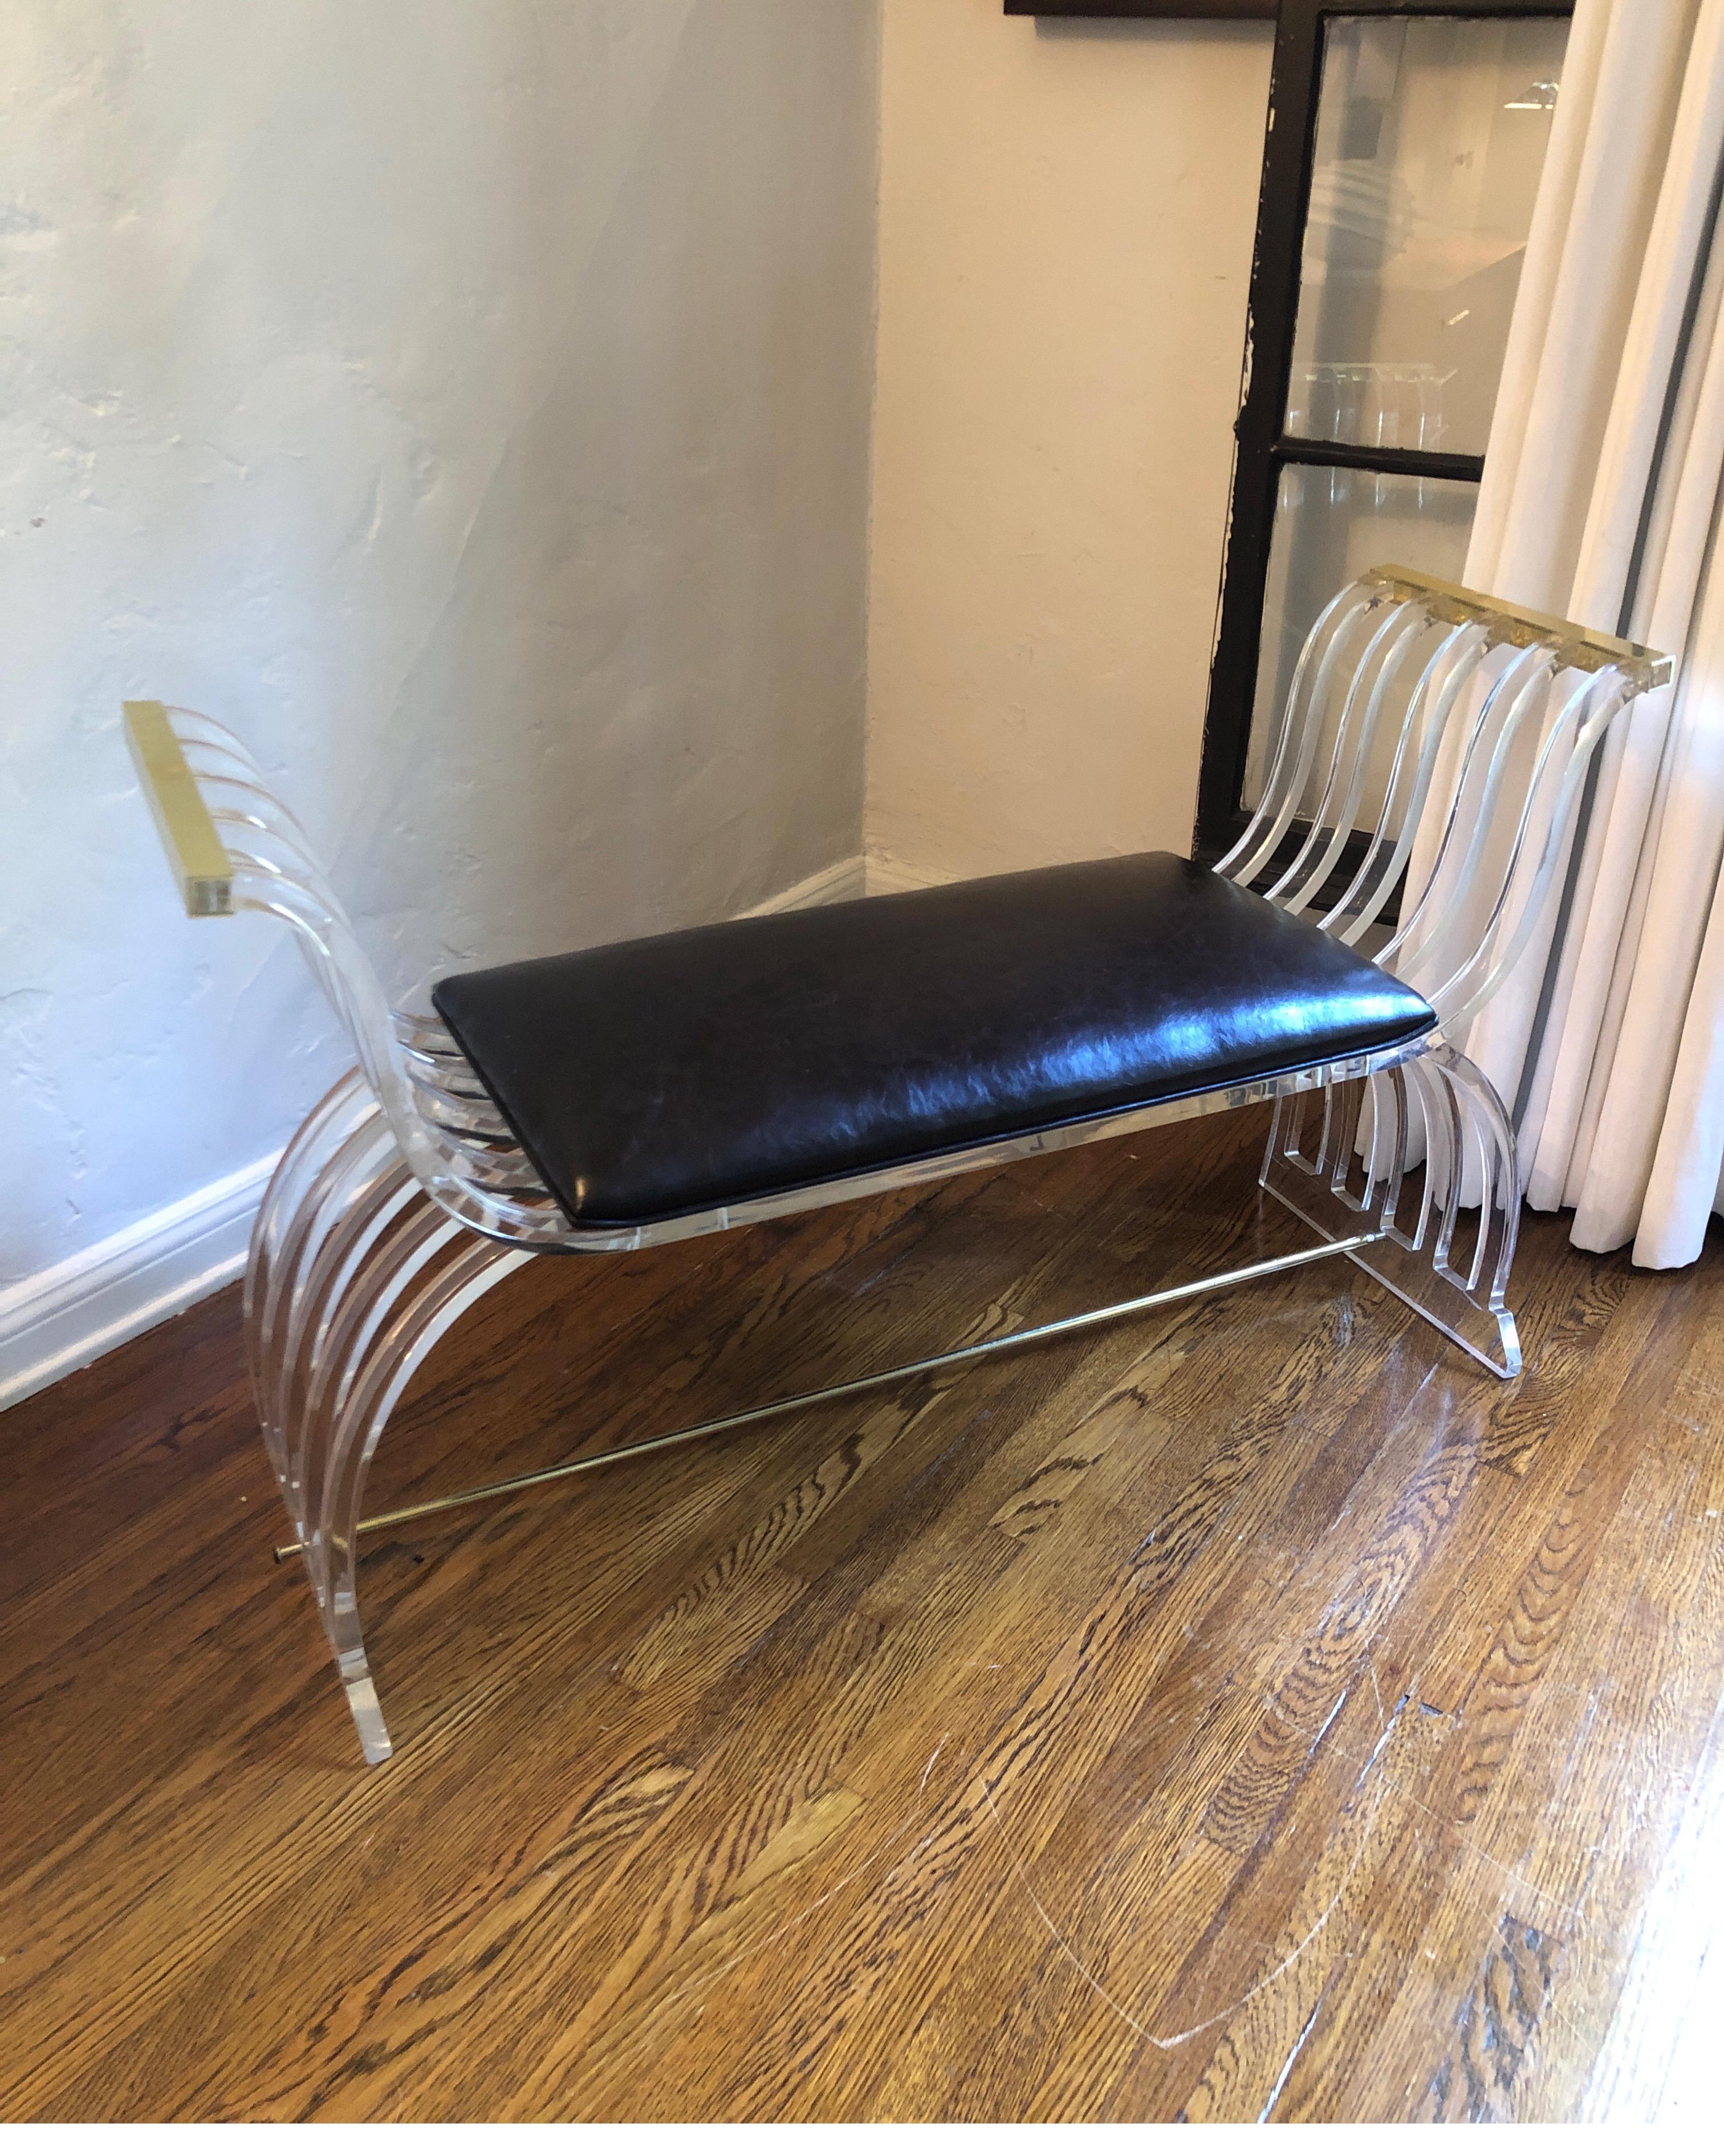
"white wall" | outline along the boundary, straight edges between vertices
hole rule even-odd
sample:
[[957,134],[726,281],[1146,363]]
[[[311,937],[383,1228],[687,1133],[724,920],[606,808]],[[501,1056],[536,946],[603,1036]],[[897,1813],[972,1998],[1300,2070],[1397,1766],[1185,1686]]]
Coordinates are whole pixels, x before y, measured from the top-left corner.
[[120,742],[121,696],[157,696],[221,716],[256,743],[325,848],[377,958],[398,986],[448,951],[509,957],[732,913],[859,848],[878,42],[875,0],[40,0],[8,11],[0,118],[0,292],[5,373],[0,489],[6,631],[0,754],[0,1286],[27,1281],[276,1148],[344,1060],[286,938],[260,921],[189,924],[178,916]]
[[875,418],[868,832],[879,880],[971,874],[1154,846],[1188,850],[1229,490],[1272,37],[1270,25],[1006,21],[998,0],[885,0],[879,384]]
[[[214,711],[253,740],[315,832],[392,987],[447,957],[505,957],[736,912],[860,850],[866,690],[869,844],[885,875],[945,875],[1188,839],[1225,506],[1270,49],[1265,28],[1008,20],[995,0],[295,0],[266,9],[193,0],[38,0],[11,12],[0,104],[0,584],[7,626],[0,730],[0,1400],[21,1335],[75,1344],[138,1322],[140,1268],[177,1292],[203,1262],[232,1271],[259,1160],[277,1148],[345,1057],[285,937],[259,922],[187,924],[179,916],[120,743],[120,699],[153,694]],[[869,540],[877,158],[881,303]]]

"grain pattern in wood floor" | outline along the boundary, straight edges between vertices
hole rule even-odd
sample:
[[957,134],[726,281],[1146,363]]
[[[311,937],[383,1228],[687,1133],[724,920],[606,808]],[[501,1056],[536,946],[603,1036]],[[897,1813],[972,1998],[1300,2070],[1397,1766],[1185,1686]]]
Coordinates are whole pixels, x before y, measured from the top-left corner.
[[[1693,2112],[1719,2008],[1724,1804],[1724,1253],[1671,1277],[1573,1251],[1559,1221],[1529,1218],[1516,1285],[1528,1368],[1500,1386],[1343,1261],[796,1417],[516,1503],[383,1536],[362,1568],[369,1633],[398,1756],[364,1769],[297,1569],[269,1561],[281,1523],[243,1381],[236,1292],[220,1296],[0,1419],[0,1683],[6,1741],[0,1836],[0,2114],[10,2118],[1571,2119]],[[436,1353],[387,1436],[371,1491],[380,1507],[1286,1248],[1301,1233],[1255,1198],[1262,1118],[1249,1114],[1150,1134],[809,1219],[623,1260],[548,1260],[514,1279]]]

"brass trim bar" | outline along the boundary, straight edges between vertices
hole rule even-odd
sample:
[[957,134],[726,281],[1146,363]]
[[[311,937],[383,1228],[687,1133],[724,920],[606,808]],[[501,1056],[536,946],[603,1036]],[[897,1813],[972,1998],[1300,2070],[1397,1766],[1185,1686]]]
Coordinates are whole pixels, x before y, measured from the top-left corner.
[[1668,685],[1675,677],[1675,663],[1670,656],[1571,622],[1509,604],[1499,599],[1393,563],[1368,571],[1367,578],[1388,584],[1396,599],[1420,598],[1429,601],[1439,619],[1458,624],[1480,622],[1503,640],[1523,648],[1545,643],[1554,644],[1562,666],[1595,673],[1617,667],[1642,691]]
[[[1384,1240],[1388,1231],[1379,1229],[991,1339],[716,1419],[649,1440],[362,1519],[356,1530],[360,1536],[372,1533],[455,1509],[498,1500],[592,1471],[726,1432],[743,1424],[843,1399],[867,1389],[956,1365],[1001,1350],[1041,1342],[1174,1302],[1290,1270],[1327,1257],[1353,1252]],[[298,1541],[275,1548],[276,1562],[304,1553],[306,1545]]]
[[233,865],[160,701],[138,701],[124,704],[125,727],[130,750],[187,915],[196,918],[231,915]]

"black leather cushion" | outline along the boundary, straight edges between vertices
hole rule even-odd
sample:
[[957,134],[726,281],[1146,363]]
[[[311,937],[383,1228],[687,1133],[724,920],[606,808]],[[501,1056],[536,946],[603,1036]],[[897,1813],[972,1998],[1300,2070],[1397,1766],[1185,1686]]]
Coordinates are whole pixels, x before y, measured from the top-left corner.
[[630,1227],[1409,1041],[1436,1023],[1418,994],[1308,924],[1177,856],[1153,854],[1056,867],[714,926],[449,978],[435,988],[435,1005],[560,1203],[580,1225]]

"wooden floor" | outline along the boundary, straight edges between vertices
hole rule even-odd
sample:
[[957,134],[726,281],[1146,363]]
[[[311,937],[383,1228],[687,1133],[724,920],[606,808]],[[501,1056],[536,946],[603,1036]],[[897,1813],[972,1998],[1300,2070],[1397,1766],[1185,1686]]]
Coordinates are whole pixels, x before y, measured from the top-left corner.
[[[1573,1253],[1558,1222],[1529,1220],[1518,1281],[1528,1373],[1501,1387],[1342,1261],[577,1483],[565,1495],[382,1539],[361,1576],[395,1761],[363,1768],[298,1568],[269,1562],[281,1522],[246,1397],[231,1292],[0,1419],[0,2116],[16,2118],[1634,2119],[1696,2111],[1724,2013],[1724,1250],[1674,1277]],[[548,1260],[511,1282],[438,1353],[386,1440],[372,1492],[383,1504],[681,1421],[1294,1244],[1254,1194],[1262,1123],[1249,1115],[1120,1142],[891,1201],[626,1260]]]

